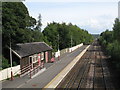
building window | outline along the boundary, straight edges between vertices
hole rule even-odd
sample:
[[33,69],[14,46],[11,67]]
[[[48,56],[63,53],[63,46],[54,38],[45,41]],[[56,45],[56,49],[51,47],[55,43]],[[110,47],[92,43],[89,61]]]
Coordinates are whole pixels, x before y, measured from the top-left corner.
[[38,61],[38,57],[36,53],[34,56],[33,54],[33,63],[39,62]]
[[44,52],[41,52],[41,60],[44,60]]

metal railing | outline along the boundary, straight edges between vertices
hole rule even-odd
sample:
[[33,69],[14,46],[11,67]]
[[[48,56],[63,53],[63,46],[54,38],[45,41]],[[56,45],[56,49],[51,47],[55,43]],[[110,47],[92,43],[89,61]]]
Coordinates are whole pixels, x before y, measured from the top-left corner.
[[33,74],[34,75],[43,68],[44,68],[44,62],[42,62],[41,65],[35,65],[37,66],[32,69],[31,68],[29,73],[30,74],[30,78],[32,78]]
[[21,71],[20,76],[24,76],[29,73],[32,68],[32,64],[28,64],[24,66],[19,70]]

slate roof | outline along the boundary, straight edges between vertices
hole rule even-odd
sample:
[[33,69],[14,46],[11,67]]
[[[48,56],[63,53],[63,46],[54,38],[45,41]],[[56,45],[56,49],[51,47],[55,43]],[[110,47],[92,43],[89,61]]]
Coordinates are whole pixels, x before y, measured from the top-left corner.
[[15,48],[12,48],[13,53],[14,53],[21,58],[24,57],[32,55],[38,53],[49,50],[51,50],[53,49],[44,42],[33,42],[31,43],[17,44]]

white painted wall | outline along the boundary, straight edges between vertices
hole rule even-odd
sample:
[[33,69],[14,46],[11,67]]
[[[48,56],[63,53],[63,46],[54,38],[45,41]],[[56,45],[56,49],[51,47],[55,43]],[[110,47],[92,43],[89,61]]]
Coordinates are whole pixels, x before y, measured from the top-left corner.
[[[55,57],[57,57],[61,55],[62,54],[66,53],[67,52],[71,52],[84,45],[83,44],[83,43],[80,44],[75,46],[71,48],[67,48],[60,51],[59,50],[56,52],[55,53]],[[11,68],[7,68],[5,69],[0,71],[0,81],[11,77]],[[13,76],[14,76],[18,74],[20,74],[20,65],[17,66],[13,67],[12,66]]]
[[61,56],[60,55],[60,51],[59,49],[56,53],[55,51],[55,57]]
[[55,52],[55,57],[57,57],[67,52],[71,52],[84,45],[83,44],[82,42],[81,44],[74,46],[71,48],[67,48],[60,51]]
[[83,44],[82,42],[81,44],[74,46],[71,48],[69,48],[69,52],[71,52],[84,45]]
[[69,52],[69,48],[65,48],[67,49],[63,49],[60,51],[60,55],[64,54],[65,53]]
[[[6,69],[0,71],[0,81],[11,77],[11,66],[10,68],[6,68]],[[13,75],[14,76],[18,74],[20,74],[20,65],[12,67]]]

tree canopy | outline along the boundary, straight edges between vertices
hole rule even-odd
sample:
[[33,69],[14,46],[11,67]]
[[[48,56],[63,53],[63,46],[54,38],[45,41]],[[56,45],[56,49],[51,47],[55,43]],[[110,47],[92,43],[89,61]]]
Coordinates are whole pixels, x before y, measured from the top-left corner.
[[[41,32],[39,31],[40,27],[39,28],[37,28],[35,27],[37,22],[36,19],[32,18],[34,17],[29,16],[29,13],[26,6],[21,2],[3,2],[2,5],[2,25],[3,23],[2,31],[3,39],[2,37],[3,41],[3,48],[7,48],[5,47],[9,46],[10,41],[11,41],[13,46],[14,45],[17,43],[34,42],[35,41],[42,41],[43,36]],[[37,27],[40,25],[38,24],[37,24]],[[38,22],[40,23],[40,21]]]
[[34,18],[30,17],[27,9],[25,5],[21,2],[3,2],[2,5],[2,20],[3,28],[2,26],[3,41],[3,45],[4,47],[9,46],[10,41],[10,37],[11,39],[12,44],[19,43],[30,42],[32,38],[31,38],[27,35],[31,35],[28,33],[30,33],[30,29],[29,29],[30,27],[35,25],[36,24],[36,20]]
[[[74,46],[81,43],[88,44],[90,44],[92,42],[93,38],[91,34],[90,34],[85,30],[79,28],[78,26],[74,25],[73,26],[70,22],[68,25],[65,23],[64,22],[61,24],[54,22],[49,24],[48,24],[46,28],[44,29],[43,33],[44,35],[47,39],[52,45],[52,47],[56,50],[58,49],[58,45],[59,43],[59,48],[62,49],[66,48],[71,47],[71,45]],[[58,38],[58,34],[59,36],[59,41]],[[72,39],[72,43],[71,42],[71,38]]]
[[113,26],[113,30],[111,31],[107,30],[104,32],[102,32],[99,39],[100,43],[104,48],[105,49],[107,54],[111,56],[111,59],[116,68],[120,71],[120,22],[118,18],[117,19],[116,17],[115,22]]
[[[2,53],[1,57],[3,58],[3,64],[5,69],[6,67],[10,66],[5,63],[10,63],[6,60],[10,58],[9,56],[9,52],[6,52],[9,50],[7,50],[10,45],[10,41],[12,45],[10,46],[14,47],[18,43],[34,42],[38,42],[43,41],[50,45],[52,45],[52,47],[54,50],[54,51],[58,49],[58,44],[59,46],[59,48],[62,49],[70,47],[81,43],[88,44],[92,42],[92,35],[90,34],[85,30],[81,29],[77,26],[76,25],[72,25],[72,23],[67,24],[65,23],[60,24],[55,22],[48,24],[45,29],[41,33],[41,25],[42,27],[41,18],[41,14],[38,15],[38,20],[30,16],[27,7],[21,2],[3,2],[2,5],[2,42]],[[72,40],[72,44],[71,42]]]
[[[10,41],[12,45],[13,48],[16,44],[17,43],[23,43],[30,42],[43,41],[43,35],[40,31],[40,26],[39,28],[35,28],[42,25],[40,24],[39,24],[40,22],[41,24],[40,19],[38,24],[36,19],[30,16],[26,6],[21,2],[2,2],[2,48],[3,58],[6,57],[10,54],[6,52],[6,50],[10,45]],[[5,59],[4,58],[3,61],[4,62],[5,62],[4,60],[7,60]],[[3,65],[5,64],[3,62]]]

